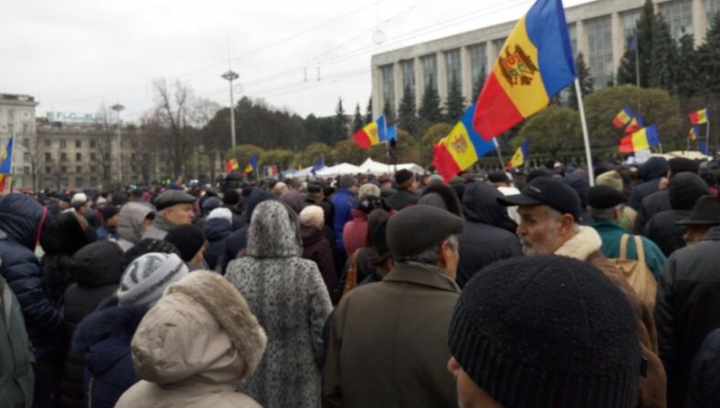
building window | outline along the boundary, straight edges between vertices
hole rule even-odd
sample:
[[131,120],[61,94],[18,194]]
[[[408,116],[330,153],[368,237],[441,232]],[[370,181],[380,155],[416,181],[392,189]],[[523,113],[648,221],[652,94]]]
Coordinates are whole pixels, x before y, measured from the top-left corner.
[[80,148],[82,147],[82,143],[81,140],[76,140],[75,142],[75,146],[76,148]]
[[454,81],[461,90],[462,88],[461,63],[461,54],[459,49],[458,49],[445,52],[448,92],[451,88]]
[[586,22],[588,37],[588,49],[589,53],[588,58],[589,66],[594,85],[596,89],[602,88],[613,82],[613,77],[614,69],[613,64],[611,19],[609,16],[591,20]]
[[84,178],[82,177],[77,177],[75,181],[76,188],[77,187],[83,187],[84,185]]
[[497,55],[496,57],[502,54],[504,51],[503,47],[506,41],[507,41],[507,36],[506,38],[498,39],[492,41],[493,47]]
[[10,109],[9,111],[8,109],[8,120],[9,122],[13,122],[14,120],[14,110]]
[[48,174],[52,173],[52,167],[50,166],[46,166],[45,169],[45,173]]
[[88,143],[90,143],[90,148],[95,148],[96,146],[96,141],[94,140],[92,140]]
[[30,153],[28,152],[23,152],[23,161],[28,162],[30,161]]
[[[97,169],[97,167],[93,165],[92,164],[89,168],[90,173],[96,173]],[[94,184],[96,183],[91,183]]]
[[25,124],[21,125],[23,126],[23,134],[25,134],[29,133],[29,125],[25,123]]
[[98,184],[98,178],[96,177],[91,177],[90,180],[90,185],[93,186],[97,186]]
[[24,166],[23,170],[24,172],[24,174],[29,175],[31,173],[30,168],[29,166]]
[[27,138],[23,138],[22,143],[22,144],[26,149],[29,148],[29,139]]
[[684,0],[682,1],[670,2],[659,5],[660,12],[669,24],[672,36],[675,40],[679,40],[680,37],[686,33],[692,33],[692,0]]
[[96,153],[92,152],[91,154],[90,152],[90,157],[91,161],[95,161],[96,159]]
[[712,25],[717,14],[720,9],[720,0],[706,0],[707,24],[708,29],[712,28]]
[[402,73],[403,87],[403,94],[407,89],[414,96],[416,89],[415,77],[414,60],[407,60],[401,62]]
[[391,109],[394,109],[395,104],[394,95],[394,69],[393,65],[386,65],[381,67],[382,74],[382,78],[383,104],[384,102],[383,108],[384,110],[384,106],[389,105]]
[[61,166],[60,169],[60,173],[63,174],[67,173],[67,167],[65,166]]
[[136,159],[136,155],[135,153],[131,153],[130,155],[130,159],[133,163]]
[[568,25],[568,35],[570,42],[572,51],[574,56],[576,56],[578,52],[577,47],[577,27],[575,23],[573,23]]
[[424,85],[426,89],[430,85],[437,90],[437,60],[435,55],[430,55],[428,56],[422,57],[423,75]]
[[82,154],[78,152],[77,154],[76,152],[76,161],[82,161]]
[[642,8],[637,10],[630,11],[622,14],[623,33],[624,45],[628,44],[630,39],[634,36],[634,33],[636,28],[636,24],[642,14]]
[[62,162],[66,162],[68,160],[67,157],[67,153],[63,153],[65,152],[61,153],[60,158],[60,159]]
[[45,161],[52,161],[52,154],[50,152],[46,152],[45,155]]
[[471,76],[473,83],[473,87],[476,87],[477,81],[484,81],[487,76],[487,45],[483,43],[481,44],[476,44],[469,47],[470,60],[471,66]]
[[10,123],[9,125],[8,123],[8,132],[10,135],[14,135],[14,124]]
[[110,160],[110,155],[109,153],[105,153],[104,156],[105,160],[108,161]]
[[75,168],[76,173],[82,173],[82,166],[76,166],[76,170]]
[[46,147],[50,147],[51,145],[51,141],[50,139],[46,139],[44,140],[44,144]]
[[67,141],[65,139],[61,139],[60,142],[60,148],[66,148],[67,146]]

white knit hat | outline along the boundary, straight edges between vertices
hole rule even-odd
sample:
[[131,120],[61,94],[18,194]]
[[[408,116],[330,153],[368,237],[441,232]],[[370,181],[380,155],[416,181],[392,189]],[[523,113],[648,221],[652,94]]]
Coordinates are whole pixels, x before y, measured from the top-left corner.
[[106,204],[107,202],[107,200],[103,197],[99,197],[97,200],[96,204],[99,205]]
[[124,271],[117,294],[120,305],[151,306],[161,297],[166,287],[172,283],[179,281],[182,277],[188,273],[188,269],[182,259],[175,254],[155,253],[148,253],[134,260]]
[[301,224],[307,226],[311,226],[316,227],[321,226],[324,222],[324,212],[322,208],[316,205],[309,205],[302,210],[299,215]]
[[212,210],[207,217],[207,221],[209,221],[213,219],[224,219],[228,221],[230,223],[232,223],[232,213],[230,209],[226,208],[217,208],[213,210]]
[[81,204],[85,204],[88,200],[88,198],[86,194],[82,193],[78,193],[74,194],[71,200],[71,205]]

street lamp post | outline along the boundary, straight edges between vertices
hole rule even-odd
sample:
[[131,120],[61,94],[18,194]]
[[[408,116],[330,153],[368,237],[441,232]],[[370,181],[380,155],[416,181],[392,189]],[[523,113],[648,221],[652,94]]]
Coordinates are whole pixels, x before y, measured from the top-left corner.
[[238,79],[239,75],[231,70],[230,70],[220,76],[229,81],[230,85],[230,104],[231,126],[231,132],[232,148],[234,149],[236,145],[236,133],[235,126],[234,109],[233,92],[233,88],[232,84],[233,80]]
[[111,107],[112,110],[116,111],[117,117],[117,128],[118,148],[119,156],[118,154],[119,172],[119,180],[122,185],[123,179],[123,169],[122,152],[121,137],[120,116],[119,118],[120,113],[124,108],[124,106],[118,103]]

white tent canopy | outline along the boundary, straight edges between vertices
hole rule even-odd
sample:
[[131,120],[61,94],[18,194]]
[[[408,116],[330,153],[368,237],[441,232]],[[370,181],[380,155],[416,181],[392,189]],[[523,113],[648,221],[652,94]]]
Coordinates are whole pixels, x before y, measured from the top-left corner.
[[405,169],[410,171],[414,173],[425,173],[424,169],[420,166],[416,164],[412,163],[407,163],[394,165],[390,165],[372,160],[371,158],[368,158],[360,167],[362,173],[372,173],[377,175],[385,173],[386,174],[393,174],[397,170]]
[[320,177],[334,176],[341,175],[362,173],[363,171],[358,167],[348,163],[341,163],[331,167],[325,167],[317,171],[316,170],[316,175]]

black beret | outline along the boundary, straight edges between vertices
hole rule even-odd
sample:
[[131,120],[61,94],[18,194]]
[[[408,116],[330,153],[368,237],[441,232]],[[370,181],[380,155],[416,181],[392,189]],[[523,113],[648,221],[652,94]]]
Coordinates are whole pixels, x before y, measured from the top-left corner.
[[395,173],[395,180],[397,184],[402,184],[406,182],[411,179],[414,175],[411,171],[404,169],[402,169]]
[[591,187],[588,194],[588,206],[597,209],[609,209],[627,201],[627,199],[623,193],[609,186],[602,185]]
[[178,190],[167,190],[158,196],[155,202],[156,209],[159,211],[177,204],[188,203],[193,203],[197,200],[196,197]]
[[687,158],[681,157],[674,157],[669,160],[668,163],[671,172],[675,175],[683,172],[698,173],[700,167],[698,162]]
[[[389,219],[387,229],[387,239],[388,245],[393,254],[397,256],[409,256],[421,253],[442,242],[452,235],[460,233],[463,229],[465,224],[461,218],[442,209],[425,205],[416,205],[404,209]],[[427,228],[430,224],[433,228]]]
[[509,182],[509,178],[507,174],[505,172],[501,171],[493,171],[488,174],[488,180],[492,183],[505,182]]

